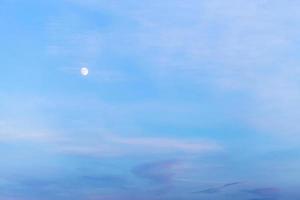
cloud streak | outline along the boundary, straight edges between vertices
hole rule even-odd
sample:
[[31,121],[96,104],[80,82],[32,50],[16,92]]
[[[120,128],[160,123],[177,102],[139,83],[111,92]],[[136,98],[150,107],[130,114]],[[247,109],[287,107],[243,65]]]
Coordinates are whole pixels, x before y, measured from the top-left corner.
[[136,137],[122,137],[114,135],[106,135],[106,136],[94,139],[99,142],[90,142],[93,143],[89,145],[79,144],[73,144],[71,143],[63,145],[58,151],[69,154],[92,156],[116,156],[137,154],[135,155],[143,154],[170,154],[175,153],[188,154],[209,153],[222,151],[222,147],[215,142],[196,140],[177,139],[163,138],[158,137],[150,138],[146,137],[142,138]]
[[198,193],[209,194],[213,194],[221,192],[225,189],[229,187],[231,187],[241,184],[241,182],[231,182],[233,183],[228,183],[218,187],[214,187],[199,191],[192,192],[197,194]]

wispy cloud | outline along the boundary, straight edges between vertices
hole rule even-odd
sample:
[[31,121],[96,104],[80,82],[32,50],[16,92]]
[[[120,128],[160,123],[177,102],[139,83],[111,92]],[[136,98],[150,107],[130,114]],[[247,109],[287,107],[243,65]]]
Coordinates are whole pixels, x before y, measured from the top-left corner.
[[203,141],[180,139],[162,138],[158,137],[154,138],[131,138],[113,137],[111,138],[114,142],[126,145],[133,146],[149,148],[155,151],[155,149],[166,151],[170,150],[171,151],[177,151],[194,153],[201,152],[210,151],[221,150],[221,146],[216,143],[207,141]]
[[257,196],[259,196],[259,198],[266,199],[277,199],[279,197],[280,193],[280,189],[275,187],[271,187],[269,188],[259,188],[247,191],[248,192]]
[[69,154],[73,154],[95,156],[114,156],[136,154],[134,155],[145,154],[167,154],[178,153],[189,154],[217,152],[222,150],[221,146],[214,142],[209,141],[178,139],[163,138],[157,137],[151,138],[143,137],[145,138],[133,137],[122,137],[114,135],[108,135],[96,139],[97,143],[93,142],[88,145],[72,143],[66,144],[62,147],[59,148],[59,151]]
[[[299,7],[299,2],[278,2],[254,0],[255,1],[231,0],[227,1],[209,0],[200,1],[190,0],[184,3],[180,0],[168,1],[155,1],[144,3],[137,1],[124,2],[106,1],[96,1],[68,0],[68,2],[76,4],[86,9],[109,10],[110,14],[118,19],[134,24],[123,31],[121,38],[118,26],[113,24],[108,37],[104,36],[110,47],[114,47],[117,54],[121,54],[136,58],[142,57],[145,63],[143,67],[146,72],[151,75],[156,84],[165,84],[166,81],[173,82],[183,79],[182,84],[193,85],[200,87],[207,87],[219,93],[230,92],[242,93],[250,97],[251,101],[244,102],[246,111],[236,117],[243,123],[250,124],[254,129],[279,135],[293,134],[298,135],[300,128],[297,123],[299,114],[298,109],[300,96],[298,88],[299,82],[299,71],[297,67],[300,63],[297,57],[297,49],[299,26],[295,25],[299,21],[300,16],[296,8]],[[132,45],[119,45],[124,43]],[[235,105],[231,107],[236,111]]]
[[211,194],[213,194],[218,193],[227,188],[230,187],[240,184],[242,182],[231,182],[233,183],[228,183],[221,186],[209,188],[204,190],[192,192],[195,193]]
[[89,185],[93,185],[93,187],[99,187],[119,189],[123,189],[130,188],[128,187],[130,183],[128,181],[124,176],[111,175],[93,176],[89,175],[91,176],[86,176],[80,177],[80,182]]
[[178,160],[158,160],[160,161],[156,161],[144,163],[137,166],[132,169],[132,173],[138,178],[143,180],[147,183],[142,191],[144,191],[144,193],[148,193],[152,195],[149,196],[160,196],[165,195],[173,191],[174,189],[174,185],[175,185],[177,181],[176,176],[183,171],[182,162]]
[[50,134],[43,132],[37,132],[39,131],[33,132],[19,131],[13,132],[9,131],[9,132],[0,133],[0,141],[22,141],[41,142],[46,142],[53,141],[51,142],[57,141],[58,138],[51,134]]
[[174,176],[176,173],[176,169],[180,164],[181,163],[176,160],[169,160],[165,161],[160,161],[148,163],[140,165],[133,169],[133,173],[137,176],[154,182],[160,184],[168,184],[172,183]]
[[30,128],[26,127],[26,126],[22,128],[22,124],[17,124],[5,123],[5,125],[0,126],[0,142],[19,142],[23,141],[28,142],[47,143],[51,143],[60,142],[64,140],[65,140],[65,138],[54,131],[52,131],[46,128]]

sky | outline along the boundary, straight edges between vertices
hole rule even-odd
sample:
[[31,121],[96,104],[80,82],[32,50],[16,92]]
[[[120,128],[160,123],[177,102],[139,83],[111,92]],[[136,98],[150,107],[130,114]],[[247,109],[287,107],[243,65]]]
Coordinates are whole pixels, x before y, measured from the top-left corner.
[[[300,59],[299,55],[300,33],[300,0],[139,0],[53,0],[49,1],[31,0],[0,0],[0,53],[1,67],[0,90],[0,200],[229,200],[292,200],[300,198],[300,124]],[[79,71],[83,66],[89,69],[89,76],[82,76]]]

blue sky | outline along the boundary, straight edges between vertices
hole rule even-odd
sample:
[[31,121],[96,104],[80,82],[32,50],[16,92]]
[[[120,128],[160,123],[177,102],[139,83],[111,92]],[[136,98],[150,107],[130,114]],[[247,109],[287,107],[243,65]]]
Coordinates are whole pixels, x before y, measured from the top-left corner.
[[[1,63],[0,96],[0,200],[60,200],[64,199],[87,200],[206,200],[214,199],[263,200],[298,199],[300,182],[300,128],[299,124],[300,116],[300,78],[299,42],[300,26],[299,1],[259,0],[162,0],[61,0],[41,1],[1,0],[0,5],[0,55]],[[80,76],[80,68],[84,66],[89,67],[89,76]]]

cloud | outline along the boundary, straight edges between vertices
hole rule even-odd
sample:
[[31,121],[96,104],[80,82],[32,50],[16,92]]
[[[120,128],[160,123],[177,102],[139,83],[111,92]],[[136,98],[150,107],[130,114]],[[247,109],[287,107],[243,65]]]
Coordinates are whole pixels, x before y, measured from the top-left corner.
[[231,182],[233,183],[228,183],[223,185],[222,188],[224,188],[237,185],[242,183],[240,182]]
[[80,182],[88,185],[91,186],[99,188],[100,187],[106,187],[104,188],[110,187],[116,189],[116,188],[121,189],[127,189],[129,185],[129,183],[127,179],[122,176],[112,175],[93,176],[89,175],[91,176],[84,176],[80,178]]
[[[78,5],[82,8],[108,12],[117,21],[125,22],[132,25],[125,28],[112,22],[109,36],[103,35],[104,40],[109,44],[107,48],[112,49],[114,54],[127,56],[129,58],[142,60],[143,69],[157,85],[163,85],[180,81],[180,84],[190,86],[195,85],[201,89],[206,88],[221,95],[225,92],[233,92],[237,97],[241,94],[249,97],[246,102],[240,102],[240,108],[235,105],[230,108],[238,112],[237,120],[250,126],[257,130],[283,136],[287,134],[299,135],[299,111],[298,111],[300,95],[298,88],[299,82],[299,62],[297,49],[299,26],[297,26],[300,16],[296,8],[299,7],[299,2],[295,1],[286,2],[265,0],[255,0],[251,1],[237,0],[222,1],[216,0],[190,0],[183,2],[179,0],[153,1],[142,2],[138,1],[121,2],[109,1],[96,1],[68,0],[67,2]],[[122,37],[120,37],[120,28],[122,28]]]
[[211,151],[220,150],[221,148],[219,145],[213,142],[207,142],[203,141],[203,142],[195,140],[178,139],[164,138],[157,137],[155,138],[131,138],[111,137],[114,142],[126,145],[134,146],[138,146],[148,148],[156,149],[164,151],[168,151],[169,150],[194,153],[199,152]]
[[169,160],[165,161],[160,161],[148,163],[140,165],[133,169],[133,173],[137,176],[141,178],[147,179],[153,182],[160,184],[171,184],[176,173],[176,168],[178,167],[179,163],[178,161],[174,160]]
[[[86,22],[82,18],[75,14],[67,14],[62,16],[60,15],[50,18],[46,25],[45,30],[48,36],[48,44],[46,48],[47,53],[52,56],[59,56],[72,57],[78,59],[82,62],[90,59],[95,57],[100,54],[103,48],[103,38],[100,32],[99,32],[84,28]],[[68,23],[68,26],[65,24]]]
[[218,187],[214,187],[199,191],[192,192],[195,193],[200,193],[209,194],[213,194],[218,193],[222,191],[226,188],[241,184],[241,182],[231,182],[233,183],[228,183]]
[[75,199],[90,196],[87,194],[101,194],[101,191],[105,190],[110,191],[118,191],[121,193],[125,191],[130,191],[131,187],[130,183],[125,175],[103,174],[95,174],[86,171],[70,175],[58,175],[54,173],[52,175],[42,174],[14,176],[10,175],[9,179],[10,183],[2,186],[2,190],[0,194],[0,198],[3,194],[14,195],[17,197],[23,197],[26,199],[59,199],[70,198]]
[[132,169],[132,173],[137,177],[142,180],[146,180],[146,184],[142,191],[145,194],[150,197],[154,198],[159,196],[166,195],[172,191],[174,190],[174,185],[176,182],[176,175],[181,172],[182,169],[181,162],[177,160],[158,160],[160,161],[149,162],[142,164],[141,164],[137,166]]
[[34,128],[30,128],[26,126],[23,127],[21,126],[25,124],[14,123],[10,123],[6,122],[5,124],[1,125],[0,126],[1,130],[0,131],[0,142],[18,142],[23,141],[28,142],[47,143],[51,143],[58,142],[64,140],[64,138],[53,131],[48,130],[45,128],[40,128],[36,127]]
[[96,156],[114,156],[129,155],[136,154],[134,155],[147,154],[170,154],[174,153],[187,154],[194,154],[216,152],[223,150],[221,146],[214,142],[197,140],[175,139],[155,137],[122,137],[114,135],[106,135],[98,138],[94,138],[88,145],[77,143],[79,142],[73,141],[76,143],[66,143],[62,146],[58,148],[58,151],[64,153],[77,155]]
[[271,199],[278,198],[280,194],[280,190],[279,188],[271,187],[269,188],[259,188],[247,191],[249,193],[259,196],[264,199],[268,199],[269,198]]
[[7,131],[0,133],[0,141],[5,142],[21,141],[38,142],[54,142],[60,139],[57,137],[50,133],[44,132],[35,131],[31,132],[22,131],[20,130],[21,131],[16,131],[10,132],[12,131],[6,132]]
[[198,193],[213,194],[218,193],[222,190],[219,188],[208,188],[210,189],[200,190],[202,191],[192,192],[194,193]]

